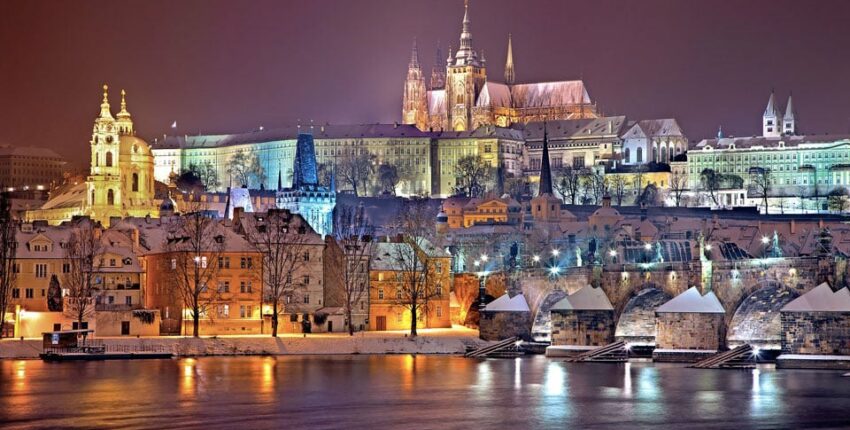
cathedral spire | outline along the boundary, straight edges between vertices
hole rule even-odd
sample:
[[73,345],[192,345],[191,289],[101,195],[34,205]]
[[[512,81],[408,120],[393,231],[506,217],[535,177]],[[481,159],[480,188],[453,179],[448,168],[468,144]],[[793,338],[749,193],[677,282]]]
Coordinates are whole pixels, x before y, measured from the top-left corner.
[[448,56],[446,60],[448,66],[452,65],[453,58],[452,51],[452,47],[450,43],[448,46]]
[[793,107],[792,96],[793,95],[789,95],[784,116],[783,117],[783,133],[788,135],[792,135],[796,134],[796,114]]
[[430,85],[431,89],[441,89],[445,87],[445,68],[441,64],[443,60],[442,53],[440,46],[440,42],[438,40],[437,44],[436,57],[431,73]]
[[511,85],[515,83],[515,75],[513,59],[512,48],[512,37],[510,33],[509,35],[508,41],[507,58],[505,68],[505,84]]
[[417,39],[414,37],[409,66],[409,69],[419,69],[420,67],[418,56],[418,54]]
[[111,113],[110,109],[110,105],[108,99],[108,85],[104,84],[103,87],[103,98],[101,106],[100,119],[114,119]]
[[465,0],[464,5],[464,16],[462,26],[462,31],[460,39],[460,46],[455,56],[456,60],[455,65],[460,65],[473,64],[477,63],[477,57],[472,47],[472,42],[471,25],[469,15],[468,0]]
[[544,129],[542,154],[540,179],[538,195],[539,196],[546,194],[554,195],[553,191],[551,171],[548,147],[548,134],[546,121],[542,124]]

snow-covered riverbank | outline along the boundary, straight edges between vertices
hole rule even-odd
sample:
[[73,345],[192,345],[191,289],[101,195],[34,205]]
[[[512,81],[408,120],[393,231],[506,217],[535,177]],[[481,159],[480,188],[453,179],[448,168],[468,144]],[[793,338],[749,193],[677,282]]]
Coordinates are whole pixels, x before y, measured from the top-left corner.
[[[282,335],[277,338],[267,336],[228,336],[197,338],[185,337],[100,338],[106,345],[126,345],[131,348],[141,346],[171,351],[180,356],[238,355],[375,354],[461,354],[465,352],[467,345],[476,346],[486,344],[478,338],[478,331],[462,328],[424,330],[415,338],[405,337],[404,332],[362,332],[350,337],[346,334],[312,334],[305,337],[301,335]],[[22,340],[7,339],[0,341],[0,358],[37,358],[42,349],[42,339],[28,339]]]

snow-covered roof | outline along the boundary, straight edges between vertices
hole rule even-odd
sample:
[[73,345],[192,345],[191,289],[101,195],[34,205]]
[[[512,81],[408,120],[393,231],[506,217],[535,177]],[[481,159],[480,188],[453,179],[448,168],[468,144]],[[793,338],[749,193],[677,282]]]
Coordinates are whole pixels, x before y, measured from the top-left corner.
[[446,113],[445,96],[445,89],[439,90],[431,90],[427,92],[427,97],[428,109],[429,115],[437,115]]
[[655,309],[657,313],[725,313],[725,310],[713,292],[710,292],[705,295],[701,295],[695,286],[691,288]]
[[558,302],[550,308],[550,311],[559,310],[609,310],[613,311],[613,306],[602,289],[593,287],[588,285]]
[[850,312],[850,291],[846,287],[833,292],[830,286],[826,283],[822,283],[810,291],[802,295],[789,303],[780,310],[783,312]]
[[574,80],[572,81],[548,82],[513,85],[511,88],[511,94],[513,105],[520,108],[547,107],[566,106],[580,104],[592,104],[591,100],[582,80]]
[[504,84],[491,82],[487,82],[482,89],[475,106],[484,107],[511,107],[511,88]]
[[530,309],[522,293],[511,298],[507,293],[487,304],[484,310],[487,311],[520,312],[529,312]]

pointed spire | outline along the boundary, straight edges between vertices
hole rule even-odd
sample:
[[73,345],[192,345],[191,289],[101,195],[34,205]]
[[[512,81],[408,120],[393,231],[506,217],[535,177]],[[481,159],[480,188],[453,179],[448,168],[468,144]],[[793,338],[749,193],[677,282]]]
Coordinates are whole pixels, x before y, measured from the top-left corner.
[[724,137],[723,135],[722,126],[723,125],[719,126],[717,134],[717,138],[718,140],[723,138]]
[[792,99],[792,95],[789,95],[784,116],[784,118],[787,122],[789,120],[793,121],[795,118],[795,112],[793,108]]
[[110,105],[108,99],[108,85],[104,84],[103,87],[103,98],[101,106],[100,118],[105,119],[114,119],[111,113],[110,109]]
[[128,118],[132,115],[127,111],[126,96],[126,92],[123,88],[121,91],[121,109],[119,113],[117,115],[118,118]]
[[420,68],[419,60],[418,58],[418,54],[417,39],[414,37],[409,66],[409,69],[416,69]]
[[440,42],[438,39],[437,43],[435,64],[434,67],[436,68],[440,63],[443,60]]
[[460,46],[455,56],[457,60],[455,65],[476,64],[477,62],[477,58],[472,46],[473,38],[472,40],[471,27],[469,17],[468,0],[465,0],[464,7],[464,15],[460,40]]
[[511,85],[515,83],[515,75],[513,59],[512,48],[512,36],[513,35],[509,34],[508,42],[507,57],[505,68],[505,84]]
[[448,46],[448,56],[446,60],[448,66],[452,65],[453,58],[452,51],[452,47],[450,43]]
[[282,184],[282,172],[279,168],[279,172],[277,184],[277,190],[280,191],[283,189]]
[[772,90],[769,98],[767,106],[764,113],[764,117],[776,117],[778,111],[775,106],[775,95],[773,90]]
[[538,196],[545,194],[554,195],[553,191],[551,171],[549,156],[547,123],[544,121],[543,126],[544,130],[542,155],[540,180]]

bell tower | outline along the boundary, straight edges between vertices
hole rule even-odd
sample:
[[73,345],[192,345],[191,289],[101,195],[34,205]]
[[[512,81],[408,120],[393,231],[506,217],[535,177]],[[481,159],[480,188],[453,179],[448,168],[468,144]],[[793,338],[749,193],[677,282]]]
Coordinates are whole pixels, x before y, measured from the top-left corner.
[[466,1],[459,48],[452,59],[450,50],[448,59],[446,83],[446,107],[448,119],[448,125],[452,130],[459,131],[469,130],[472,125],[472,109],[486,81],[486,71],[483,61],[472,47],[472,40],[471,28],[468,10],[468,1]]
[[421,130],[427,130],[426,91],[425,81],[419,61],[416,40],[414,40],[409,66],[405,83],[403,103],[402,122],[405,124],[412,124]]
[[119,161],[120,146],[119,141],[119,128],[117,122],[111,113],[108,98],[108,85],[103,85],[103,99],[99,116],[95,119],[92,138],[90,142],[91,154],[91,165],[87,183],[87,193],[86,200],[89,213],[93,219],[106,220],[111,216],[121,216],[121,185]]

